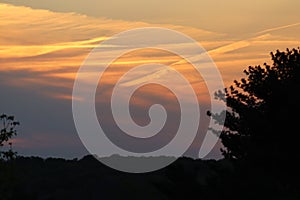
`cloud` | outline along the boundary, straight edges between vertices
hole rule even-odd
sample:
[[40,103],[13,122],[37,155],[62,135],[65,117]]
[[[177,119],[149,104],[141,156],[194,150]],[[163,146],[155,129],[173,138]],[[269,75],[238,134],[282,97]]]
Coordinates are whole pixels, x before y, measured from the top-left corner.
[[[10,70],[29,69],[35,71],[44,71],[68,67],[73,69],[74,74],[91,49],[98,45],[102,41],[116,33],[133,28],[155,26],[160,26],[177,30],[196,38],[210,38],[214,39],[220,37],[221,34],[219,34],[190,27],[178,26],[163,24],[150,24],[142,22],[131,22],[119,20],[113,20],[102,18],[95,18],[73,13],[57,13],[45,10],[38,10],[27,7],[19,7],[6,4],[0,4],[0,22],[1,26],[0,33],[0,70]],[[137,64],[141,61],[135,60],[123,61],[123,64],[136,62]],[[211,43],[207,43],[208,48]]]
[[[115,20],[104,18],[98,18],[72,13],[61,13],[44,10],[39,10],[26,7],[19,7],[0,3],[0,62],[1,102],[0,111],[13,114],[20,119],[22,125],[20,137],[15,144],[22,146],[22,151],[39,153],[45,155],[54,151],[59,155],[69,154],[70,148],[76,152],[75,148],[67,140],[78,146],[77,156],[84,151],[76,133],[72,119],[71,107],[72,87],[78,69],[90,51],[102,41],[122,31],[133,28],[146,27],[163,27],[173,29],[185,33],[200,42],[217,64],[227,84],[239,76],[243,69],[250,64],[259,64],[268,60],[268,53],[278,48],[296,47],[300,40],[299,36],[291,38],[275,35],[272,31],[297,28],[298,23],[266,30],[257,35],[257,33],[250,33],[251,36],[240,39],[233,38],[225,34],[208,31],[192,27],[158,23],[154,24],[136,21]],[[184,75],[191,83],[202,103],[208,105],[206,86],[201,76],[196,74],[186,61],[178,56],[151,50],[146,50],[125,55],[112,64],[112,71],[108,71],[107,78],[102,81],[108,89],[114,81],[118,80],[119,76],[133,67],[141,64],[158,63],[169,65]],[[131,85],[168,75],[171,71],[163,70],[150,73],[146,71],[140,75],[123,84]],[[149,99],[154,100],[167,100],[162,91],[155,91],[156,96],[150,95],[154,91],[147,89],[145,94],[134,102],[139,107],[143,104],[149,103]],[[97,103],[102,103],[102,96],[98,96]],[[54,144],[48,143],[44,149],[42,148],[47,140]],[[177,48],[186,48],[181,43]],[[86,73],[87,82],[90,74]],[[103,95],[107,95],[105,88]],[[56,142],[60,136],[62,140]],[[68,146],[64,147],[64,141]],[[137,107],[137,112],[141,111]],[[200,145],[196,142],[195,146]],[[34,149],[32,146],[39,147]]]
[[296,23],[295,23],[282,26],[271,28],[258,32],[256,33],[258,34],[262,34],[271,32],[280,30],[285,29],[291,28],[297,26],[299,26],[300,24],[300,22]]
[[71,42],[66,43],[62,43],[43,45],[12,45],[0,46],[0,57],[1,55],[6,58],[11,58],[11,57],[15,58],[22,57],[32,57],[47,54],[58,51],[63,50],[81,48],[87,48],[89,49],[94,48],[99,45],[97,44],[93,44],[96,42],[100,43],[100,42],[105,40],[109,37],[103,37],[99,38],[95,38],[90,40]]
[[61,0],[32,0],[28,1],[12,0],[3,0],[1,1],[17,5],[29,6],[33,8],[47,9],[57,12],[74,12],[96,17],[105,17],[111,19],[121,19],[127,21],[142,21],[154,24],[173,24],[185,26],[189,26],[202,29],[211,30],[217,32],[228,33],[236,37],[261,30],[266,29],[266,27],[275,27],[280,24],[289,24],[300,18],[298,10],[300,3],[298,0],[290,0],[286,3],[280,0],[275,1],[273,0],[248,0],[244,1],[236,0],[229,0],[225,1],[215,0],[190,0],[187,2],[180,0],[153,0],[149,1],[131,0],[87,0],[83,1],[63,0],[63,4]]

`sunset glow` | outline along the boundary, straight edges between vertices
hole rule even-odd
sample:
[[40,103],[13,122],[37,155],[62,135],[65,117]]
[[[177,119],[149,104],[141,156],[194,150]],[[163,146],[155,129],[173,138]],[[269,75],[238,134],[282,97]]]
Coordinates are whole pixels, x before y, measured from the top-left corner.
[[[226,86],[230,85],[234,79],[239,79],[244,68],[250,65],[262,64],[269,59],[269,52],[279,49],[296,48],[300,45],[300,18],[289,23],[284,20],[270,23],[272,27],[267,24],[259,25],[259,28],[241,28],[235,35],[232,31],[223,32],[222,16],[207,18],[201,30],[201,20],[190,18],[181,19],[187,23],[174,18],[174,24],[171,18],[155,18],[130,20],[131,13],[127,13],[128,18],[103,16],[88,15],[77,12],[59,12],[44,8],[36,9],[39,5],[33,6],[25,5],[24,6],[0,3],[0,65],[1,97],[1,112],[14,113],[22,123],[22,131],[20,131],[20,138],[13,141],[20,153],[28,154],[47,155],[51,154],[70,157],[83,154],[83,149],[73,126],[71,111],[72,87],[78,70],[90,52],[94,48],[117,33],[134,28],[151,27],[162,27],[172,29],[184,33],[199,42],[207,51],[218,67],[222,75]],[[134,51],[124,55],[111,64],[113,70],[106,72],[107,76],[100,82],[108,86],[117,81],[121,74],[138,65],[153,63],[158,63],[170,66],[185,76],[197,93],[198,100],[203,104],[205,109],[209,108],[210,104],[206,86],[201,76],[197,75],[189,63],[178,55],[153,49],[146,49],[142,51]],[[124,82],[124,86],[140,83],[146,80],[154,79],[169,72],[163,70],[155,74],[141,74],[138,78]],[[171,94],[160,88],[153,89],[143,88],[143,94],[152,94],[166,100],[173,98]],[[228,15],[225,20],[232,19],[230,27],[242,27],[243,19]],[[147,98],[136,98],[131,101],[139,107],[148,105]],[[209,23],[216,24],[216,17],[220,18],[220,27],[213,28]],[[96,97],[97,102],[101,102],[101,94]],[[88,83],[90,74],[86,73],[86,79]],[[184,48],[184,44],[178,44],[178,48]],[[56,141],[57,136],[61,138],[60,142]],[[180,12],[187,13],[183,7]],[[252,17],[244,16],[246,21]],[[57,147],[58,151],[50,152]],[[42,113],[48,116],[43,118]],[[41,126],[49,122],[47,126]],[[191,155],[195,154],[191,149]],[[200,7],[198,12],[202,12]],[[170,11],[169,15],[174,15]],[[69,127],[65,128],[66,123]]]

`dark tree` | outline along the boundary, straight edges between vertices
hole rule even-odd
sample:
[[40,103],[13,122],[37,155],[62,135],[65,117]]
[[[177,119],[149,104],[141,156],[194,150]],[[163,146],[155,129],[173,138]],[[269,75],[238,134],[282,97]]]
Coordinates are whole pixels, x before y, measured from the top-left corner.
[[15,157],[16,154],[17,153],[12,151],[12,144],[9,140],[14,136],[17,135],[16,126],[20,124],[19,122],[15,121],[15,120],[14,116],[9,116],[5,114],[1,114],[3,115],[0,115],[0,148],[3,148],[4,148],[5,145],[9,145],[8,149],[1,151],[1,149],[0,150],[0,160],[9,160]]
[[250,67],[244,71],[246,77],[238,81],[235,80],[233,85],[225,89],[225,93],[220,91],[215,96],[222,101],[226,100],[228,108],[227,112],[219,113],[208,113],[217,123],[220,115],[226,114],[225,127],[221,133],[220,138],[225,148],[222,151],[224,156],[231,159],[238,160],[248,159],[249,160],[272,160],[277,159],[296,160],[300,158],[299,153],[299,121],[300,103],[299,99],[300,85],[300,50],[296,49],[290,50],[288,49],[284,52],[278,51],[271,54],[273,64],[269,65],[265,63],[263,66]]

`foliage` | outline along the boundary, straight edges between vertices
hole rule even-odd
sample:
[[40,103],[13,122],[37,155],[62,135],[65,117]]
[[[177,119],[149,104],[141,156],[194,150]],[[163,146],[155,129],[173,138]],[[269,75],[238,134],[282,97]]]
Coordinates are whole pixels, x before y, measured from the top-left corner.
[[300,90],[300,53],[299,49],[288,50],[288,49],[284,52],[278,51],[270,54],[273,62],[271,66],[265,63],[263,66],[251,66],[243,72],[247,76],[239,81],[235,80],[233,85],[225,89],[225,92],[218,92],[215,97],[223,101],[226,100],[228,108],[227,112],[219,113],[207,113],[218,123],[219,116],[226,114],[225,127],[220,136],[222,142],[225,148],[222,151],[225,157],[233,159],[268,159],[289,158],[294,159],[299,158],[298,149],[299,138],[298,115],[300,110],[298,93]]
[[[177,200],[186,199],[235,200],[270,199],[274,200],[281,199],[299,199],[300,190],[291,191],[287,189],[282,185],[278,185],[276,176],[266,176],[260,169],[255,169],[248,172],[237,172],[232,164],[227,160],[196,160],[189,158],[181,158],[165,168],[155,172],[138,174],[123,173],[112,169],[99,162],[91,155],[77,160],[69,160],[53,158],[44,159],[37,157],[23,157],[19,156],[15,161],[16,165],[15,170],[16,181],[14,185],[11,199],[33,200],[38,199],[46,199],[61,200],[70,199],[74,200],[81,199],[131,199],[159,200],[168,199]],[[1,182],[0,184],[0,193],[1,191]]]
[[0,117],[0,148],[3,148],[6,143],[6,145],[8,144],[9,145],[9,149],[6,151],[0,151],[0,159],[5,160],[9,160],[15,157],[16,154],[17,153],[12,151],[12,143],[9,141],[12,137],[17,135],[16,125],[17,126],[20,124],[17,120],[16,122],[14,116],[9,116],[5,114],[2,114]]

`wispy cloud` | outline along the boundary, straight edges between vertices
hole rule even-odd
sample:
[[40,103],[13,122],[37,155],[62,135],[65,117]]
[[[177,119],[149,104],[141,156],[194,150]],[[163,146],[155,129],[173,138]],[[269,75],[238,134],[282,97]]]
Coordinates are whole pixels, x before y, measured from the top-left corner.
[[[99,43],[109,38],[107,37],[98,37],[100,38],[96,38],[88,40],[71,42],[43,45],[12,45],[0,46],[0,58],[3,57],[8,58],[12,57],[16,58],[21,57],[32,57],[50,53],[53,52],[63,50],[81,48],[85,48],[90,49],[98,46],[98,42]],[[94,43],[97,42],[97,44]]]
[[263,30],[264,31],[257,32],[257,34],[261,34],[268,33],[274,31],[276,31],[284,29],[291,28],[297,26],[299,26],[300,24],[300,22],[296,23],[280,26],[276,27]]

